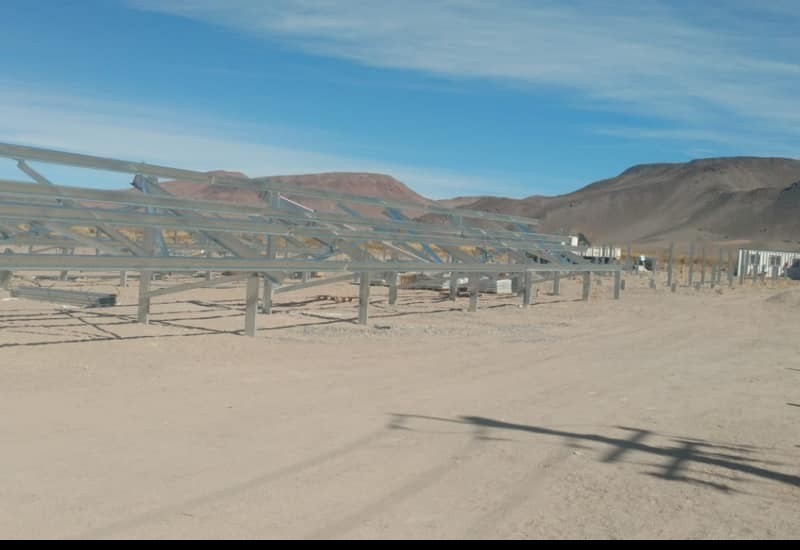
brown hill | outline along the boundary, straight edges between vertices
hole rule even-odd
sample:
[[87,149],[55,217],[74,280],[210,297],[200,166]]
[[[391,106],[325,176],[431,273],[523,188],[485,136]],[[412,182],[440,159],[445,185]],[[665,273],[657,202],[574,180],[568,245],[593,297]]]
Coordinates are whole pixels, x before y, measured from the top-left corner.
[[[391,176],[367,173],[333,173],[275,176],[267,180],[299,186],[363,196],[406,201],[421,205],[434,204],[455,208],[465,208],[540,218],[540,231],[551,233],[584,233],[592,242],[639,243],[660,247],[671,241],[684,244],[697,239],[732,244],[745,243],[795,249],[800,243],[800,161],[790,159],[738,157],[700,160],[679,164],[657,164],[636,166],[613,178],[596,182],[572,193],[554,197],[534,196],[519,200],[494,197],[462,197],[441,201],[432,201],[418,194]],[[174,181],[162,184],[169,192],[179,196],[254,204],[259,202],[258,195],[249,191]],[[289,196],[302,204],[321,211],[338,211],[333,201]],[[371,216],[380,215],[381,207],[353,206],[355,210]],[[241,173],[215,172],[223,175],[245,177]],[[439,221],[437,216],[429,215],[424,218],[432,222]]]
[[[432,201],[421,196],[391,176],[369,173],[324,173],[320,174],[273,176],[264,179],[270,182],[290,184],[294,186],[383,199],[398,200],[421,205],[433,204]],[[257,204],[262,202],[256,193],[252,191],[222,186],[214,186],[183,181],[167,181],[161,186],[170,193],[176,196],[206,200],[211,200],[249,204]],[[315,210],[327,212],[339,212],[335,202],[322,199],[309,198],[301,196],[285,195],[290,199]],[[379,215],[382,209],[368,206],[348,205],[358,212],[367,215]],[[232,177],[246,177],[243,173],[218,171],[210,173]]]
[[[432,204],[432,201],[416,193],[404,184],[392,177],[387,175],[371,173],[349,173],[342,172],[301,175],[289,175],[264,178],[270,182],[290,184],[295,186],[360,196],[392,200],[397,200],[420,205]],[[287,197],[316,210],[326,212],[341,212],[334,201],[290,195]],[[349,204],[347,206],[360,213],[371,216],[379,216],[384,208]],[[407,215],[413,216],[415,212],[406,212]]]
[[636,166],[613,178],[597,182],[570,194],[554,197],[535,196],[520,200],[484,197],[461,207],[534,217],[541,219],[541,230],[547,232],[583,233],[594,241],[623,243],[631,241],[661,246],[672,240],[682,244],[698,239],[716,242],[752,242],[760,245],[797,247],[800,242],[800,161],[787,159],[742,157],[699,160],[681,164],[660,164]]
[[440,206],[446,208],[465,208],[479,200],[484,197],[472,196],[474,197],[457,197],[449,199],[440,199],[435,202]]
[[[261,203],[257,193],[248,190],[234,188],[236,187],[215,186],[193,182],[173,180],[160,183],[162,188],[174,196],[202,200],[239,203],[240,204],[256,204]],[[240,172],[215,171],[208,174],[234,178],[246,178],[247,176]]]

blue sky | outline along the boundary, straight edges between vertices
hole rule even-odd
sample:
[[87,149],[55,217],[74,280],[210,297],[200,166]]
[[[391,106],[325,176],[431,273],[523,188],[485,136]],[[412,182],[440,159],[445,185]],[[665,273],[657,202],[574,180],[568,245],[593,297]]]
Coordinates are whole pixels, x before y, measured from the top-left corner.
[[[564,193],[642,163],[683,161],[698,157],[742,155],[800,157],[800,3],[792,0],[683,2],[578,0],[406,0],[402,2],[347,0],[3,0],[0,33],[0,140],[205,170],[231,168],[252,176],[325,171],[379,171],[393,174],[419,192],[436,198],[481,194],[514,196]],[[4,162],[0,174],[8,178],[11,168]]]

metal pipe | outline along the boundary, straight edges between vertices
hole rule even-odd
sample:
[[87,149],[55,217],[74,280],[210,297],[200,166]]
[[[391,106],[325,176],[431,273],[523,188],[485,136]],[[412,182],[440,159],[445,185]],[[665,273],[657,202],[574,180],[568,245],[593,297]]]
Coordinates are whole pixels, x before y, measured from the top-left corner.
[[141,271],[139,278],[139,294],[137,316],[138,322],[144,324],[149,324],[150,318],[150,289],[153,273],[149,271]]
[[706,249],[704,246],[702,250],[701,273],[701,279],[700,284],[704,286],[706,281],[706,266],[707,262]]
[[585,272],[583,277],[582,296],[582,300],[588,302],[590,299],[592,281],[590,272]]
[[[293,259],[282,259],[268,260],[264,257],[250,258],[220,257],[211,259],[200,257],[157,256],[149,257],[76,255],[64,256],[52,254],[1,254],[0,259],[0,268],[13,271],[28,270],[39,270],[58,271],[63,269],[89,271],[104,271],[143,270],[181,272],[203,271],[207,270],[241,272],[279,272],[308,270],[322,272],[378,272],[395,271],[399,273],[419,271],[447,272],[453,269],[451,265],[420,262],[334,261],[313,261]],[[602,264],[598,265],[586,264],[572,266],[543,264],[527,267],[521,264],[497,263],[458,263],[459,271],[475,273],[496,273],[533,271],[554,273],[563,272],[580,273],[584,272],[611,273],[620,270],[620,266]]]
[[399,275],[394,272],[390,272],[388,284],[389,284],[389,294],[388,301],[389,305],[396,305],[398,297],[398,279]]
[[250,337],[256,336],[256,321],[257,315],[260,275],[256,273],[251,273],[248,277],[247,282],[246,293],[245,334]]
[[671,288],[673,281],[673,271],[674,249],[674,242],[672,242],[669,248],[668,259],[667,282],[667,286]]
[[362,272],[360,275],[359,309],[359,318],[358,320],[359,324],[366,325],[368,322],[368,311],[370,296],[370,272]]
[[470,299],[468,312],[477,312],[480,284],[480,273],[470,273],[469,277]]
[[532,274],[530,271],[526,271],[523,275],[522,287],[523,301],[523,306],[527,307],[531,305],[532,299]]

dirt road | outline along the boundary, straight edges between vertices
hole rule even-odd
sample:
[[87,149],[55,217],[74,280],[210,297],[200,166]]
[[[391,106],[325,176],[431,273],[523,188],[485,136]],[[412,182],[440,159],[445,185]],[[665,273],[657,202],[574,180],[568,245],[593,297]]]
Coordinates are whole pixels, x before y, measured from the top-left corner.
[[[50,304],[0,301],[0,536],[7,538],[187,537],[196,538],[551,538],[798,538],[800,533],[800,290],[762,289],[653,291],[633,281],[619,303],[607,298],[607,282],[589,304],[577,301],[578,283],[565,284],[564,297],[542,296],[532,308],[521,309],[517,298],[485,298],[477,315],[464,312],[467,300],[433,302],[431,292],[403,292],[397,307],[386,306],[383,289],[375,290],[373,314],[368,328],[340,321],[355,315],[355,304],[320,304],[313,295],[285,297],[271,317],[260,316],[258,338],[240,337],[242,289],[217,289],[163,300],[153,307],[154,326],[135,325],[132,306],[90,311],[58,311]],[[121,301],[132,305],[136,289],[126,289]],[[358,293],[351,284],[326,293]]]

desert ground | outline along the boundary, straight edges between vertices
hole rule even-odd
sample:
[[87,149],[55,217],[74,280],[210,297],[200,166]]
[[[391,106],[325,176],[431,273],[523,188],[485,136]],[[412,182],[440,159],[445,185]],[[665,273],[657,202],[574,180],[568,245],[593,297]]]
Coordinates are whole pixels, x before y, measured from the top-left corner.
[[[611,278],[597,278],[590,303],[581,302],[579,281],[562,282],[562,296],[550,296],[551,284],[541,284],[534,306],[522,309],[520,297],[482,296],[478,313],[467,313],[467,297],[452,303],[433,291],[401,291],[397,306],[388,306],[386,288],[373,287],[370,324],[355,325],[357,303],[328,299],[358,296],[358,286],[345,283],[278,296],[273,316],[259,315],[257,338],[242,337],[244,292],[242,284],[156,298],[150,326],[135,323],[136,281],[121,291],[117,308],[79,309],[14,299],[0,290],[0,538],[799,538],[800,527],[800,284],[692,289],[650,289],[647,278],[629,274],[621,301],[611,300]],[[116,293],[118,280],[79,279],[40,284]]]

